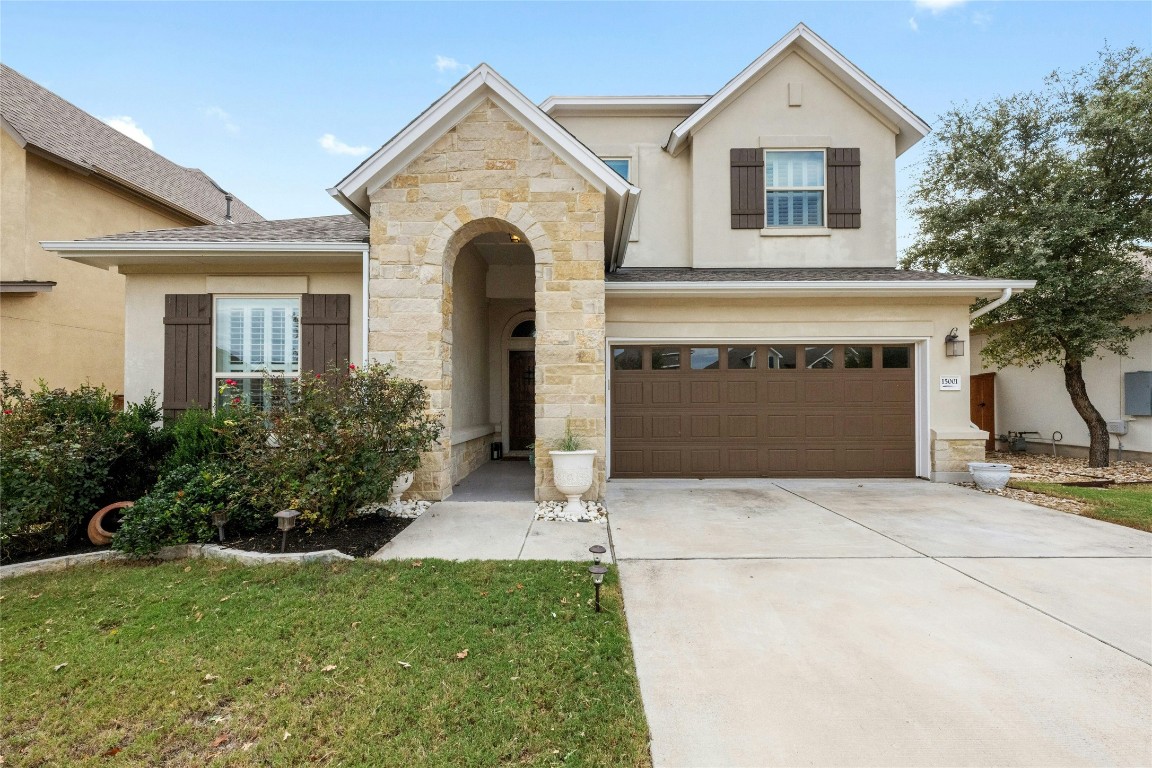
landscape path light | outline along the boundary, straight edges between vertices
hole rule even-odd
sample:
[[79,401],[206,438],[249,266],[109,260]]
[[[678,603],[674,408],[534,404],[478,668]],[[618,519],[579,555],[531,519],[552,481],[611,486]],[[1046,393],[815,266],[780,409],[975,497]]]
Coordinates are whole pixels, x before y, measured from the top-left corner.
[[596,544],[589,548],[589,552],[593,554],[593,560],[594,564],[599,565],[601,562],[602,556],[606,553],[606,548],[602,545]]
[[213,524],[218,528],[219,540],[222,544],[224,541],[224,526],[229,520],[229,516],[226,509],[215,509],[212,514],[212,518]]
[[295,527],[295,520],[300,514],[299,510],[287,509],[273,514],[277,519],[278,527],[282,533],[282,538],[281,553],[285,553],[287,532]]
[[592,577],[595,589],[595,608],[596,612],[601,612],[600,593],[604,577],[608,570],[606,566],[597,564],[589,567],[588,570]]

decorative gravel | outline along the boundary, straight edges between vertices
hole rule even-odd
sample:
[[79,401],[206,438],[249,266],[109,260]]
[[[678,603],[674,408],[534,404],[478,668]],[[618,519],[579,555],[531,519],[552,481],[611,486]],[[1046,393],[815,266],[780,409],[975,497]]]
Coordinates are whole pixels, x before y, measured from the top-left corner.
[[567,502],[557,501],[546,501],[538,503],[534,520],[543,521],[586,522],[593,522],[606,525],[607,521],[607,514],[606,509],[601,503],[590,501],[582,501],[583,512],[577,515],[568,515],[564,510]]
[[[1084,483],[1096,481],[1110,481],[1115,483],[1152,482],[1152,465],[1133,461],[1113,462],[1109,467],[1097,468],[1088,467],[1086,458],[1063,457],[1044,454],[990,452],[985,461],[1012,465],[1011,480],[1053,483]],[[1075,514],[1082,514],[1092,506],[1079,500],[1059,498],[1016,488],[1009,487],[1001,490],[988,490],[982,492]],[[976,489],[975,483],[967,482],[958,485]]]
[[418,517],[430,508],[432,502],[425,500],[402,500],[394,504],[390,504],[386,502],[377,502],[360,507],[357,511],[357,515],[371,515],[375,514],[386,517],[406,519],[413,519]]

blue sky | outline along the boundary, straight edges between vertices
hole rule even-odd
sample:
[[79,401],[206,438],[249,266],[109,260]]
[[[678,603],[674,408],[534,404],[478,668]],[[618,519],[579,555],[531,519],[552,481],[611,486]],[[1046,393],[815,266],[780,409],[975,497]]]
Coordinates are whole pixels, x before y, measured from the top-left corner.
[[[931,124],[954,103],[971,102],[1038,87],[1048,72],[1090,65],[1103,45],[1152,47],[1152,2],[979,2],[959,0],[903,0],[890,2],[646,3],[99,2],[65,3],[4,1],[0,6],[0,55],[4,62],[92,114],[135,127],[173,162],[201,168],[269,219],[345,212],[324,192],[452,85],[471,66],[486,61],[537,103],[550,95],[712,93],[801,20]],[[900,158],[898,174],[903,205],[925,143]],[[911,235],[912,223],[902,212],[899,225],[902,246]]]

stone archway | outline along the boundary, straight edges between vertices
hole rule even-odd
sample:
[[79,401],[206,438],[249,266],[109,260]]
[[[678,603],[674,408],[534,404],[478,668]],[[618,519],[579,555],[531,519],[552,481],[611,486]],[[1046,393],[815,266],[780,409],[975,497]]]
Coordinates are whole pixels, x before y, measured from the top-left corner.
[[446,429],[441,444],[425,456],[413,490],[423,498],[442,499],[452,492],[452,358],[453,268],[461,247],[485,232],[503,232],[521,237],[533,248],[534,294],[537,329],[535,381],[536,485],[538,498],[560,498],[552,485],[548,447],[563,434],[567,423],[600,453],[595,496],[602,494],[605,423],[604,313],[604,195],[492,101],[485,101],[396,175],[371,192],[369,339],[369,359],[394,363],[398,373],[421,381],[428,387],[431,408],[442,415]]

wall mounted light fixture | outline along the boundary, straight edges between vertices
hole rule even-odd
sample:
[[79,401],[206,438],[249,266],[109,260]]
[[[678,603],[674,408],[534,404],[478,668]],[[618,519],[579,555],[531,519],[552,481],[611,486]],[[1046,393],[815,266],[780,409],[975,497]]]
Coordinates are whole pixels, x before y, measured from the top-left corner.
[[955,326],[945,337],[945,348],[947,357],[962,357],[965,353],[965,341],[958,338],[958,330]]

